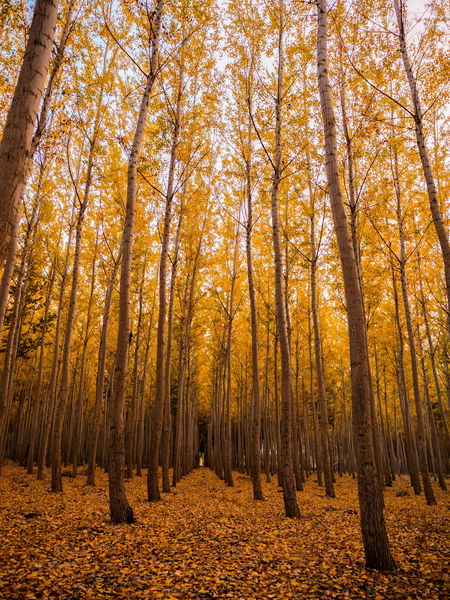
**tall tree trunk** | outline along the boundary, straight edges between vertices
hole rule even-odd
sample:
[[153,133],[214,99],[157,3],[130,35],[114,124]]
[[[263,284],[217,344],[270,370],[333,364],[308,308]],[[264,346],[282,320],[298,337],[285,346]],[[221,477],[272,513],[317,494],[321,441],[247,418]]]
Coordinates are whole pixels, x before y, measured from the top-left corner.
[[124,435],[124,408],[128,363],[128,351],[130,327],[130,284],[133,250],[137,187],[137,173],[140,153],[143,140],[151,91],[157,74],[162,12],[165,0],[158,0],[152,23],[150,69],[142,98],[128,165],[127,182],[127,196],[125,220],[122,237],[122,259],[120,279],[119,306],[119,321],[113,393],[110,405],[110,428],[108,469],[110,510],[111,520],[115,523],[134,523],[134,514],[125,494],[124,477],[125,448]]
[[336,237],[341,261],[346,300],[349,335],[352,387],[353,433],[356,454],[358,475],[358,487],[361,527],[367,567],[382,570],[391,570],[397,567],[390,552],[383,511],[383,499],[376,466],[371,423],[371,397],[369,363],[367,346],[365,316],[361,289],[358,274],[357,262],[350,237],[340,184],[337,157],[336,126],[327,68],[327,0],[318,0],[318,23],[317,56],[318,83],[324,129],[327,181]]
[[112,269],[105,296],[102,323],[98,356],[94,414],[91,435],[88,452],[87,485],[95,486],[95,473],[97,449],[101,414],[104,393],[107,346],[108,330],[111,305],[115,281],[120,263],[121,251],[118,257],[115,261]]
[[376,344],[374,348],[375,368],[376,394],[380,425],[380,440],[382,447],[382,454],[383,464],[382,462],[385,486],[392,487],[391,470],[389,462],[390,458],[387,441],[386,440],[386,433],[383,421],[383,413],[381,403],[381,390],[379,370],[378,355]]
[[400,402],[404,422],[406,449],[406,456],[409,474],[412,486],[416,495],[420,494],[421,490],[418,459],[414,444],[412,422],[409,397],[406,383],[404,361],[404,342],[400,318],[399,301],[398,297],[395,273],[392,267],[392,275],[393,291],[395,311],[395,318],[398,336],[398,347],[399,351],[398,358],[398,372],[397,376]]
[[418,254],[418,262],[417,262],[419,278],[420,302],[422,309],[424,323],[433,376],[435,387],[438,406],[441,419],[444,430],[446,448],[450,450],[450,436],[446,412],[443,404],[441,387],[436,362],[436,348],[432,340],[425,295],[423,289],[423,284],[421,274],[421,259],[419,251]]
[[310,218],[311,224],[310,228],[311,234],[311,306],[314,336],[315,363],[316,369],[318,390],[319,420],[321,444],[322,468],[323,466],[326,496],[334,498],[335,496],[332,475],[330,457],[328,422],[328,413],[323,370],[323,366],[320,333],[318,315],[317,304],[316,277],[318,254],[316,247],[315,235],[314,212],[312,205],[312,213]]
[[48,320],[53,291],[54,284],[56,273],[56,257],[51,268],[50,276],[46,301],[45,303],[43,327],[39,352],[38,380],[34,394],[31,419],[31,426],[29,432],[29,442],[27,460],[27,473],[32,475],[34,466],[37,438],[38,433],[39,417],[42,407],[42,392],[43,370],[45,343],[48,326]]
[[90,147],[84,192],[77,217],[75,233],[75,243],[71,287],[64,340],[61,371],[61,378],[59,396],[56,408],[54,426],[51,455],[52,467],[52,475],[51,488],[52,492],[62,492],[61,460],[62,446],[62,436],[64,420],[68,398],[70,379],[70,357],[77,296],[83,224],[86,211],[88,204],[91,184],[92,180],[93,156],[95,145],[95,134],[89,146]]
[[165,334],[167,303],[166,277],[170,230],[171,215],[175,189],[175,173],[180,126],[181,104],[183,89],[183,57],[180,55],[180,66],[176,106],[174,117],[174,125],[171,148],[162,238],[159,271],[159,308],[157,334],[155,398],[152,413],[152,423],[150,441],[150,451],[147,484],[148,501],[159,501],[161,497],[158,478],[160,457],[160,450],[164,413],[164,400],[166,396],[165,385],[165,355],[166,349]]
[[322,458],[320,453],[317,422],[317,414],[315,398],[314,377],[313,350],[313,338],[311,318],[312,314],[312,311],[308,305],[308,348],[309,372],[310,407],[311,407],[313,431],[313,466],[316,469],[318,485],[322,488],[323,484]]
[[146,419],[145,418],[145,404],[147,385],[147,376],[149,369],[148,359],[151,340],[151,334],[153,330],[154,315],[156,303],[156,288],[155,286],[150,314],[149,322],[147,330],[143,372],[140,393],[140,398],[139,421],[137,433],[137,453],[136,476],[142,476],[142,469],[144,458],[144,447]]
[[37,121],[39,105],[42,99],[51,55],[57,16],[58,0],[37,0],[31,25],[24,57],[11,104],[9,109],[2,139],[0,143],[0,260],[6,259],[8,246],[19,218],[19,203],[26,181],[30,164],[29,157],[34,129]]
[[422,345],[422,342],[419,329],[417,334],[420,360],[422,369],[422,375],[426,408],[426,415],[427,415],[430,428],[431,445],[435,461],[435,472],[437,476],[440,488],[446,492],[447,487],[443,470],[441,452],[435,419],[429,392],[428,379]]
[[144,260],[143,271],[140,280],[139,299],[138,303],[139,309],[138,314],[138,318],[136,326],[135,345],[133,370],[132,379],[132,392],[128,406],[126,427],[125,444],[126,478],[131,479],[133,475],[133,469],[135,458],[136,426],[138,407],[137,408],[138,397],[139,365],[139,355],[141,343],[141,336],[143,312],[143,290],[146,277],[145,271],[146,269],[146,260]]
[[281,369],[281,469],[280,473],[286,517],[299,517],[300,513],[296,496],[296,489],[293,468],[292,443],[292,420],[291,399],[292,381],[290,353],[283,282],[283,259],[280,238],[280,231],[278,201],[279,188],[282,174],[281,126],[282,120],[281,108],[283,95],[282,89],[283,83],[283,57],[284,9],[282,0],[278,4],[279,16],[278,45],[277,89],[275,109],[276,120],[275,135],[275,147],[273,155],[273,175],[271,196],[272,234],[273,241],[275,270],[275,294],[277,327],[280,346]]
[[397,221],[399,234],[400,248],[400,274],[402,295],[404,307],[410,353],[412,379],[417,421],[417,441],[419,462],[424,490],[427,504],[432,505],[437,504],[432,487],[428,469],[427,459],[425,429],[423,415],[421,394],[420,394],[419,371],[413,329],[410,305],[407,287],[406,270],[406,258],[405,241],[403,221],[397,154],[394,149],[394,181],[397,203]]
[[41,481],[44,477],[44,471],[54,414],[55,397],[57,384],[59,361],[60,346],[61,326],[62,310],[64,299],[65,288],[68,274],[70,251],[74,224],[74,214],[75,204],[74,202],[70,222],[64,264],[61,276],[61,284],[58,302],[57,319],[55,329],[55,335],[53,347],[53,356],[51,373],[47,396],[47,413],[44,420],[43,430],[38,455],[38,470],[37,479]]
[[[192,262],[192,270],[187,272],[182,301],[182,313],[180,321],[180,335],[178,365],[178,385],[177,410],[175,428],[175,434],[173,454],[173,472],[172,485],[175,486],[182,474],[182,450],[184,442],[183,418],[187,385],[186,380],[187,359],[189,344],[190,330],[193,318],[195,286],[207,218],[207,211],[204,216],[201,230]],[[216,473],[221,477],[221,468],[222,453],[220,445],[220,435],[219,431],[220,423],[219,413],[220,383],[220,365],[213,370],[213,394],[211,411],[212,415],[211,430],[214,437],[214,444],[212,444],[212,465]]]
[[[231,431],[231,397],[232,375],[231,363],[232,349],[232,337],[233,323],[236,311],[235,306],[235,290],[237,274],[237,264],[240,229],[240,222],[236,226],[234,245],[232,269],[230,281],[230,293],[226,310],[227,316],[226,337],[225,346],[223,390],[223,401],[224,405],[223,416],[223,450],[224,480],[230,486],[234,485],[232,473],[232,454]],[[239,208],[238,214],[241,212]]]
[[432,217],[443,256],[446,287],[447,303],[447,317],[448,335],[450,339],[450,244],[443,217],[440,209],[437,191],[427,151],[423,129],[423,115],[417,87],[416,79],[411,66],[407,49],[404,25],[404,5],[403,0],[393,0],[399,31],[399,37],[400,49],[404,66],[410,89],[411,97],[413,105],[413,113],[416,137],[418,149],[422,165]]
[[30,252],[37,230],[41,200],[41,189],[44,167],[41,166],[37,187],[33,199],[30,219],[27,225],[16,285],[10,325],[6,345],[3,369],[0,381],[0,466],[2,466],[8,428],[9,416],[14,384],[13,380],[14,376],[18,344],[20,335],[22,319],[22,310],[25,302],[30,274]]
[[[186,377],[185,373],[186,369],[185,361],[186,343],[187,343],[185,330],[186,326],[185,316],[181,320],[178,365],[178,380],[177,403],[177,408],[175,428],[175,434],[173,456],[173,470],[172,485],[175,487],[182,475],[182,466],[183,428],[183,415],[185,399],[185,381]],[[218,420],[216,416],[217,406],[216,395],[213,398],[213,406],[215,413],[213,421],[214,431],[214,467],[217,473],[217,461],[218,433],[217,429]]]
[[174,253],[171,272],[167,326],[167,346],[165,366],[164,409],[161,447],[162,467],[162,488],[163,492],[168,493],[170,489],[169,469],[170,463],[170,440],[171,418],[171,391],[170,387],[171,379],[171,361],[173,337],[173,318],[175,295],[175,286],[177,270],[180,241],[180,232],[183,215],[183,208],[181,205],[174,244]]
[[[342,81],[340,87],[340,99],[342,118],[342,122],[346,147],[348,186],[348,196],[350,212],[350,231],[354,255],[356,262],[359,281],[363,302],[363,307],[365,311],[364,298],[363,280],[361,268],[361,254],[357,228],[358,222],[358,211],[359,195],[356,190],[355,175],[355,160],[352,143],[353,139],[350,132],[346,108],[345,81]],[[369,362],[369,381],[371,388],[371,401],[370,405],[373,440],[376,464],[379,477],[380,486],[383,486],[383,454],[381,442],[381,438],[376,415],[371,373],[370,360]],[[366,313],[365,312],[366,332],[366,341],[368,322]],[[367,353],[369,357],[369,351],[367,347]]]
[[[251,469],[254,500],[264,500],[260,477],[261,465],[261,404],[258,355],[258,329],[252,252],[253,207],[251,170],[252,166],[252,150],[251,129],[249,123],[247,143],[247,154],[245,159],[247,209],[246,236],[246,249],[248,282],[250,306],[252,355],[252,431]],[[251,98],[249,92],[249,111],[251,111]],[[253,75],[250,71],[249,79]]]
[[86,373],[86,358],[90,332],[90,328],[92,316],[92,309],[96,280],[96,269],[98,242],[98,233],[95,240],[92,265],[89,297],[87,307],[87,312],[79,372],[80,372],[78,394],[75,398],[76,408],[76,417],[74,425],[74,434],[72,446],[72,476],[76,477],[78,473],[78,464],[80,459],[80,455],[82,438],[82,417],[85,403],[86,383],[85,385]]
[[0,283],[0,334],[3,330],[4,320],[8,303],[12,277],[16,260],[16,256],[18,244],[19,220],[18,218],[11,232],[8,244],[8,248],[1,280]]
[[[291,391],[290,395],[291,417],[291,428],[292,462],[296,491],[302,491],[303,488],[299,466],[298,448],[300,441],[297,432],[295,415],[296,413],[294,390],[292,380],[292,360],[291,362]],[[288,240],[286,237],[284,247],[284,298],[289,350],[290,357],[292,358],[292,331],[289,307],[289,279],[290,275],[289,266],[289,245]],[[285,222],[284,229],[287,230],[288,224],[288,199],[285,205]]]
[[[20,197],[23,197],[28,170],[31,166],[33,157],[40,142],[45,129],[54,84],[62,64],[64,53],[70,34],[73,21],[73,9],[75,0],[71,0],[68,7],[65,23],[57,49],[56,57],[54,59],[49,80],[45,92],[37,124],[31,141],[30,148],[27,154],[27,162],[25,166],[25,179],[20,192]],[[17,251],[17,239],[19,219],[17,218],[11,232],[8,244],[8,250],[6,254],[6,259],[0,284],[0,333],[3,329],[4,317],[9,294],[11,279]]]

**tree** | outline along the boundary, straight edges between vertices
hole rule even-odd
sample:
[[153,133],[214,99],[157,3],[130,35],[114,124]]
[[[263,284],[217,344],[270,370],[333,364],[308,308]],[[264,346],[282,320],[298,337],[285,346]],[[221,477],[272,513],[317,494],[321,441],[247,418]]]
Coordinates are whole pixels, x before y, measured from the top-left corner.
[[252,109],[251,102],[253,70],[251,57],[251,63],[248,76],[248,105],[249,117],[247,141],[247,147],[244,154],[245,168],[245,189],[247,201],[247,218],[245,226],[246,238],[247,273],[249,293],[251,325],[252,379],[252,439],[251,468],[254,498],[259,501],[264,499],[261,483],[260,473],[261,469],[261,402],[258,351],[259,345],[256,300],[252,251],[253,210],[252,177],[252,142],[251,113]]
[[157,74],[162,15],[165,0],[158,0],[151,22],[150,51],[150,65],[145,87],[142,97],[131,150],[128,162],[126,211],[122,237],[122,259],[120,277],[119,306],[119,324],[117,338],[116,362],[114,372],[114,392],[111,404],[111,414],[109,452],[109,491],[111,520],[115,523],[134,523],[134,514],[125,494],[124,479],[125,450],[124,433],[124,407],[128,362],[128,351],[130,332],[130,280],[133,249],[137,188],[138,165],[149,107],[150,96]]
[[174,120],[171,147],[168,180],[165,198],[165,208],[161,246],[161,252],[159,270],[159,306],[157,336],[156,372],[155,401],[152,413],[152,423],[150,443],[150,452],[147,485],[149,502],[161,500],[158,477],[160,454],[160,448],[164,415],[164,401],[167,393],[165,388],[167,381],[165,366],[165,360],[171,359],[166,354],[166,345],[165,335],[167,306],[166,281],[169,239],[172,208],[175,192],[175,173],[181,122],[181,111],[184,86],[184,51],[182,42],[180,50],[178,81],[174,112]]
[[317,380],[319,409],[319,418],[321,449],[321,460],[324,476],[326,495],[330,497],[335,497],[332,475],[329,443],[328,422],[328,413],[325,388],[320,331],[319,324],[317,302],[317,286],[316,279],[318,255],[318,250],[316,244],[315,221],[314,201],[311,190],[311,213],[310,220],[311,224],[310,228],[311,250],[311,309],[313,325],[314,339],[314,349]]
[[325,143],[326,171],[330,201],[336,237],[339,249],[345,292],[350,348],[350,356],[352,387],[353,434],[356,453],[358,476],[358,491],[362,534],[366,558],[366,566],[380,570],[391,570],[397,567],[390,552],[384,519],[382,495],[376,467],[372,433],[371,412],[371,393],[364,310],[361,288],[359,283],[358,270],[347,222],[340,185],[337,159],[336,138],[336,128],[327,69],[327,0],[318,0],[317,61],[318,83],[322,114]]
[[36,0],[34,13],[24,57],[8,115],[0,147],[0,259],[5,260],[9,245],[13,246],[19,215],[19,203],[26,181],[30,165],[29,157],[34,129],[37,121],[39,105],[43,95],[50,59],[55,30],[58,5],[58,0]]
[[275,103],[275,146],[272,159],[273,173],[271,196],[272,231],[275,269],[275,295],[277,328],[280,346],[282,380],[281,385],[281,478],[286,516],[291,517],[299,517],[300,513],[298,508],[293,470],[292,443],[292,401],[291,394],[292,386],[291,363],[285,298],[283,282],[283,262],[280,238],[280,231],[278,201],[278,195],[282,172],[282,153],[281,140],[283,85],[283,60],[284,8],[282,0],[278,4],[278,16],[279,20],[278,41],[277,88]]
[[401,55],[408,81],[413,105],[413,115],[417,144],[426,184],[430,208],[435,228],[443,256],[445,280],[447,300],[447,315],[448,333],[450,338],[450,246],[449,237],[445,227],[444,221],[439,204],[436,186],[426,146],[423,125],[423,114],[418,92],[416,79],[412,69],[406,44],[404,21],[404,5],[402,0],[393,0],[399,31],[399,39]]

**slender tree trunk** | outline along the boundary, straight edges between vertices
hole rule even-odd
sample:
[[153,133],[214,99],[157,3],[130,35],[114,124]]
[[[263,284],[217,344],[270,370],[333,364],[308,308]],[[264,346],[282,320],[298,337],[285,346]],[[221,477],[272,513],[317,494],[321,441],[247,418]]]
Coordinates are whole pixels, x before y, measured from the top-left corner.
[[174,243],[174,254],[171,273],[169,297],[167,335],[167,346],[165,366],[165,385],[164,412],[162,434],[161,452],[162,460],[162,491],[167,494],[170,490],[169,467],[170,465],[170,440],[171,418],[171,391],[170,387],[171,377],[171,362],[173,335],[173,318],[175,295],[175,286],[177,270],[180,241],[180,232],[183,215],[183,207],[181,207]]
[[315,467],[317,475],[317,483],[321,488],[323,484],[322,457],[320,451],[317,422],[317,414],[315,397],[314,380],[313,349],[313,337],[311,319],[312,311],[308,305],[308,347],[309,369],[309,379],[310,401],[313,429],[313,453],[312,453],[314,461],[313,468]]
[[269,305],[267,305],[267,330],[265,348],[264,388],[263,393],[263,405],[264,417],[263,421],[264,443],[264,469],[266,477],[266,483],[270,483],[271,479],[271,456],[273,453],[271,434],[271,429],[269,403],[269,366],[270,344],[270,320]]
[[11,232],[8,244],[8,248],[6,256],[5,263],[0,284],[0,334],[3,330],[4,320],[8,303],[12,277],[16,260],[16,256],[18,244],[18,238],[19,220],[18,218]]
[[75,204],[74,202],[70,223],[64,265],[61,277],[61,284],[58,302],[57,320],[55,328],[55,333],[53,355],[52,366],[47,398],[47,413],[45,417],[41,441],[38,456],[38,470],[37,479],[41,481],[44,477],[44,471],[54,414],[55,397],[57,384],[59,361],[60,346],[61,324],[62,309],[64,301],[64,295],[69,265],[70,249],[72,242],[72,238],[74,223],[74,212]]
[[98,243],[98,234],[95,241],[92,263],[90,290],[87,308],[87,312],[80,366],[80,380],[79,384],[78,397],[75,397],[76,407],[76,417],[74,425],[74,436],[72,446],[72,476],[76,477],[78,473],[78,465],[80,458],[82,435],[83,413],[85,402],[86,387],[85,383],[86,375],[86,358],[89,339],[91,321],[92,317],[92,309],[96,280],[96,267]]
[[413,435],[410,405],[408,392],[406,384],[404,362],[404,343],[400,317],[399,304],[395,274],[392,268],[393,296],[394,296],[395,316],[398,335],[398,346],[399,350],[398,361],[398,372],[397,376],[400,402],[404,422],[406,449],[406,456],[411,484],[416,495],[420,494],[421,490],[418,459],[413,442]]
[[156,288],[155,286],[150,314],[149,323],[147,331],[143,373],[140,394],[140,408],[139,421],[137,435],[137,455],[136,476],[142,476],[142,466],[144,459],[144,455],[145,427],[146,423],[145,414],[145,404],[147,385],[147,376],[149,369],[148,359],[151,339],[151,334],[153,330],[154,315],[156,303]]
[[180,57],[180,68],[176,106],[174,118],[174,126],[172,138],[164,220],[161,247],[159,274],[159,310],[157,332],[156,371],[155,398],[152,413],[152,424],[150,440],[150,451],[147,484],[148,501],[159,501],[161,497],[158,478],[160,457],[160,449],[163,425],[164,411],[164,401],[166,396],[165,383],[165,354],[166,350],[165,335],[167,304],[166,277],[172,207],[174,196],[175,173],[180,126],[181,104],[183,89],[183,58]]
[[56,258],[52,265],[44,311],[44,322],[41,339],[39,354],[38,379],[34,396],[32,409],[31,424],[29,432],[29,442],[27,460],[27,473],[32,475],[34,466],[39,421],[39,417],[42,407],[42,393],[43,369],[45,342],[48,325],[48,320],[53,291],[54,284],[56,273]]
[[317,264],[318,256],[316,248],[314,218],[314,209],[310,217],[311,225],[311,305],[314,335],[315,362],[318,388],[319,412],[319,420],[321,444],[322,465],[324,474],[326,496],[335,498],[330,459],[329,437],[328,426],[328,415],[323,368],[321,344],[317,305],[316,276]]
[[[27,154],[27,163],[25,166],[25,179],[20,191],[20,197],[23,196],[28,171],[31,166],[33,157],[40,142],[45,128],[54,84],[58,73],[61,67],[65,49],[67,44],[71,29],[73,12],[73,7],[76,0],[71,0],[68,7],[66,18],[60,41],[58,45],[57,51],[43,99],[39,117],[31,142],[30,148]],[[9,294],[11,279],[17,251],[17,239],[19,219],[17,218],[11,232],[8,244],[8,249],[6,255],[6,259],[0,284],[0,333],[3,329],[3,323]],[[14,192],[17,194],[18,190]],[[38,107],[39,101],[36,106]]]
[[145,261],[140,279],[139,299],[138,303],[139,307],[138,318],[136,328],[134,358],[132,381],[132,392],[128,407],[126,425],[125,445],[126,478],[131,479],[133,475],[133,469],[135,458],[136,427],[138,392],[139,364],[139,354],[141,343],[141,335],[143,311],[143,290],[145,278]]
[[[176,486],[182,474],[182,464],[183,430],[183,416],[185,397],[185,353],[186,349],[185,326],[184,320],[181,324],[181,330],[179,347],[178,368],[178,382],[177,407],[175,431],[174,450],[173,471],[172,486]],[[215,410],[214,423],[214,467],[217,473],[218,460],[217,462],[218,437],[218,420],[216,416],[217,406],[217,397],[214,397],[213,404]]]
[[380,441],[382,445],[382,451],[384,482],[387,487],[392,487],[391,470],[389,463],[390,456],[386,439],[386,433],[383,421],[383,413],[381,403],[381,391],[377,348],[375,344],[374,352],[375,362],[376,397],[377,399],[380,424]]
[[[361,255],[357,229],[358,221],[358,211],[359,195],[356,190],[355,177],[355,159],[353,149],[353,140],[349,128],[346,108],[345,85],[345,81],[342,81],[340,87],[340,99],[343,129],[346,147],[348,187],[348,195],[350,214],[350,230],[352,243],[354,254],[356,260],[359,282],[363,299],[363,307],[365,311],[364,298],[363,280],[361,268]],[[369,364],[369,380],[371,388],[371,402],[370,406],[371,414],[372,430],[375,458],[378,472],[380,484],[383,488],[383,454],[380,433],[376,416],[374,397],[372,386],[372,379],[370,371],[370,361]],[[365,313],[366,331],[368,326],[368,322]],[[369,351],[367,348],[367,353],[369,356]]]
[[[291,416],[292,464],[296,491],[302,491],[303,489],[299,465],[298,449],[299,443],[299,439],[297,433],[295,413],[294,390],[292,380],[292,359],[291,361],[291,389],[290,396]],[[292,331],[289,307],[289,263],[288,240],[285,238],[284,251],[284,263],[285,267],[284,272],[284,299],[289,349],[290,357],[292,358]],[[288,202],[285,203],[285,230],[288,226]]]
[[431,333],[429,322],[425,295],[423,290],[423,286],[421,274],[421,258],[418,252],[418,270],[419,278],[420,300],[425,328],[426,335],[434,382],[439,412],[444,430],[446,448],[450,449],[450,436],[446,412],[443,404],[441,386],[439,379],[438,371],[436,363],[436,348],[433,343]]
[[426,407],[426,415],[427,415],[430,428],[431,445],[435,461],[435,472],[437,476],[440,488],[446,492],[447,488],[444,474],[438,434],[433,410],[430,398],[427,373],[425,363],[425,359],[423,354],[422,343],[420,336],[420,332],[418,330],[418,339],[420,360],[422,369],[422,374]]
[[109,477],[109,495],[111,520],[115,523],[134,523],[134,514],[125,494],[124,477],[125,448],[124,437],[124,406],[128,365],[128,351],[130,327],[130,284],[133,250],[137,187],[137,171],[147,118],[150,96],[157,73],[162,13],[164,0],[158,0],[152,23],[150,69],[142,98],[128,165],[127,182],[127,198],[125,220],[122,238],[122,259],[120,279],[119,306],[119,321],[113,393],[110,405],[110,427],[108,473]]
[[283,281],[283,260],[280,239],[280,232],[278,200],[279,189],[282,173],[281,125],[282,121],[281,108],[283,95],[282,91],[283,79],[283,36],[284,28],[283,3],[279,0],[279,8],[277,88],[275,111],[276,117],[275,140],[275,147],[273,155],[273,164],[274,170],[272,183],[271,198],[272,231],[275,267],[275,294],[277,327],[280,346],[281,369],[281,471],[280,471],[286,517],[299,517],[300,513],[296,496],[296,489],[293,468],[292,443],[292,425],[291,394],[292,384],[291,367]]
[[19,215],[19,203],[26,181],[30,164],[29,157],[34,129],[37,121],[39,105],[42,99],[51,55],[57,16],[58,0],[37,0],[24,57],[12,101],[9,109],[2,139],[0,143],[0,259],[6,259],[9,241],[13,238]]
[[380,570],[391,570],[397,567],[390,552],[383,512],[383,502],[381,488],[377,472],[373,442],[371,418],[371,400],[369,361],[367,349],[366,328],[362,294],[358,274],[357,262],[350,237],[340,184],[337,158],[336,127],[327,69],[327,0],[318,0],[318,38],[317,47],[318,81],[325,139],[326,169],[330,201],[343,274],[347,311],[349,333],[352,387],[353,433],[356,454],[358,474],[358,490],[360,510],[361,527],[366,559],[366,566]]
[[[187,272],[182,301],[182,313],[180,321],[180,335],[178,365],[178,388],[173,457],[173,469],[172,486],[176,485],[182,474],[182,450],[184,443],[183,419],[187,385],[186,380],[186,374],[189,345],[190,330],[193,317],[195,286],[207,217],[207,213],[205,213],[200,234],[192,263],[192,269]],[[211,427],[213,440],[212,448],[212,465],[216,473],[221,477],[222,465],[222,451],[220,443],[220,432],[219,403],[220,393],[219,372],[221,364],[213,370],[213,394],[211,411],[212,415]]]
[[237,274],[237,264],[239,240],[239,233],[240,225],[239,222],[236,226],[234,245],[233,258],[228,305],[226,309],[227,319],[224,364],[223,393],[223,450],[224,480],[230,486],[234,485],[232,473],[232,457],[231,434],[231,374],[232,336],[233,323],[236,311],[235,306],[235,289]]
[[246,249],[248,282],[250,306],[252,351],[252,437],[251,468],[253,491],[254,500],[264,500],[260,477],[261,465],[261,406],[258,353],[258,328],[253,266],[252,251],[253,210],[251,173],[252,165],[252,154],[251,131],[250,124],[248,128],[247,153],[245,162],[246,180],[247,212],[246,235]]
[[30,250],[35,237],[39,219],[39,213],[41,201],[41,188],[43,176],[43,168],[42,166],[32,204],[31,215],[26,230],[21,259],[18,272],[10,325],[6,344],[3,369],[0,381],[0,468],[3,462],[4,452],[7,437],[10,407],[13,391],[13,384],[18,344],[20,335],[22,319],[22,311],[26,297],[30,273]]
[[111,304],[115,281],[120,263],[121,251],[113,266],[105,296],[98,358],[96,382],[95,405],[91,436],[88,452],[87,485],[95,486],[95,473],[97,449],[101,414],[104,392],[107,346],[107,342]]
[[75,236],[75,244],[71,286],[65,333],[62,359],[60,391],[55,414],[51,456],[52,464],[52,477],[51,488],[52,492],[62,492],[61,462],[63,426],[69,392],[70,376],[70,362],[71,346],[78,288],[79,269],[82,237],[82,229],[89,198],[90,188],[92,179],[93,157],[95,142],[93,137],[90,148],[84,193],[77,217]]
[[410,353],[412,378],[417,421],[417,441],[419,462],[426,501],[430,505],[435,505],[436,501],[432,487],[428,469],[427,459],[425,430],[422,407],[422,401],[420,392],[419,371],[413,329],[409,298],[407,289],[406,268],[406,256],[400,186],[399,181],[397,155],[394,151],[394,180],[397,202],[397,220],[400,242],[400,274],[402,295],[404,307]]
[[450,244],[443,217],[440,209],[437,191],[427,151],[423,129],[423,115],[417,87],[416,79],[411,66],[407,49],[404,25],[404,5],[403,0],[393,0],[399,31],[399,37],[400,49],[404,66],[410,89],[411,97],[413,105],[415,130],[418,149],[424,174],[427,190],[430,208],[433,220],[443,257],[447,300],[447,318],[448,334],[450,339]]
[[[12,399],[14,394],[17,350],[22,324],[22,313],[26,296],[29,280],[29,265],[27,260],[26,264],[22,263],[19,274],[19,282],[15,294],[10,327],[6,343],[4,365],[1,382],[0,429],[0,467],[3,463],[7,444]],[[23,408],[24,404],[20,406]]]
[[355,172],[352,139],[348,125],[348,120],[346,107],[345,82],[342,80],[340,87],[340,99],[342,119],[343,130],[346,147],[347,169],[349,205],[350,211],[350,226],[351,236],[354,254],[358,265],[358,273],[360,280],[361,287],[362,287],[361,274],[360,270],[361,260],[357,232],[358,210],[358,201],[355,186]]

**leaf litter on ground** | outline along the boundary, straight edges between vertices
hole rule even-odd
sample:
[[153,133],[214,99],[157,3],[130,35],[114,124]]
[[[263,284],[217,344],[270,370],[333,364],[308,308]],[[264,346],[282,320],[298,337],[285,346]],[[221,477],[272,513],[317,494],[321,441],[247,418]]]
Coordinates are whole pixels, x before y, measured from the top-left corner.
[[400,567],[397,572],[385,574],[365,569],[359,525],[356,483],[349,475],[336,479],[336,499],[325,498],[323,489],[311,478],[298,496],[302,518],[295,520],[284,518],[282,498],[275,480],[264,486],[265,502],[254,502],[250,478],[235,473],[235,487],[228,487],[210,470],[201,467],[186,477],[158,503],[147,503],[145,478],[135,477],[127,483],[127,493],[138,520],[135,525],[112,525],[109,521],[106,475],[98,471],[98,487],[87,487],[82,473],[76,478],[65,478],[63,494],[48,493],[48,481],[38,481],[15,465],[6,464],[0,479],[0,598],[11,600],[194,599],[201,600],[231,598],[243,600],[320,599],[429,600],[450,598],[448,517],[450,508],[447,494],[437,490],[439,505],[428,508],[423,497],[413,496],[406,477],[396,480],[393,488],[386,488],[386,518],[392,549]]

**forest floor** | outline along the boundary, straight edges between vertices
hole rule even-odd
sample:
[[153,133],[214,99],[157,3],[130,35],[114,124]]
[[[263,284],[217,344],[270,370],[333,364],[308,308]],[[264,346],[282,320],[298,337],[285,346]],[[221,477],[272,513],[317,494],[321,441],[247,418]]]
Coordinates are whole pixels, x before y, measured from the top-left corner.
[[44,598],[63,600],[108,599],[216,599],[229,598],[250,600],[269,599],[417,599],[426,600],[450,598],[448,521],[450,505],[448,496],[437,490],[438,507],[427,507],[423,497],[413,497],[406,476],[386,492],[386,516],[392,548],[400,567],[397,572],[387,575],[364,569],[355,484],[350,477],[339,478],[336,484],[336,499],[328,499],[313,479],[306,483],[304,492],[298,494],[301,520],[284,518],[282,497],[275,482],[263,485],[267,501],[253,502],[251,483],[248,477],[235,473],[235,487],[229,488],[209,470],[201,467],[184,479],[161,502],[151,505],[146,500],[146,480],[136,477],[127,484],[128,497],[138,521],[133,525],[113,525],[109,523],[106,475],[98,472],[98,488],[86,487],[83,473],[76,479],[65,477],[63,494],[50,494],[48,481],[40,482],[15,465],[4,466],[0,482],[0,598],[10,600]]

